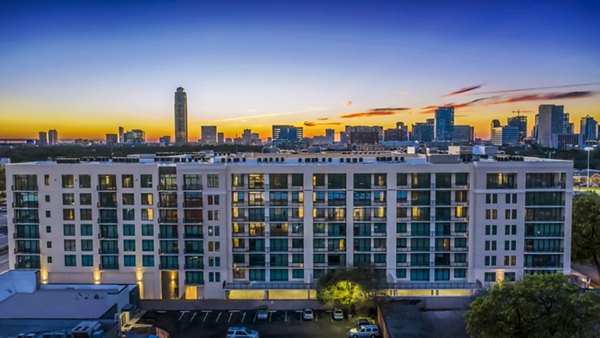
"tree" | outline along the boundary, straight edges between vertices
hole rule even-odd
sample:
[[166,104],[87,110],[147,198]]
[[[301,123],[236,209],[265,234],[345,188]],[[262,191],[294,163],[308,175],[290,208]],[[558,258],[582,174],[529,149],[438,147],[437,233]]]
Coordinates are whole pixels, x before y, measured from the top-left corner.
[[383,277],[378,271],[367,266],[362,266],[351,269],[338,269],[323,276],[319,281],[317,295],[318,301],[327,308],[344,308],[350,311],[358,307],[369,307],[373,305],[373,301],[377,299],[381,295],[380,291]]
[[572,240],[572,255],[574,260],[582,262],[588,262],[594,265],[600,273],[600,195],[593,193],[585,193],[574,198],[573,205]]
[[581,337],[596,336],[600,333],[598,325],[600,321],[600,296],[590,291],[583,292],[568,282],[568,277],[560,274],[547,274],[543,275],[528,275],[523,279],[513,283],[501,282],[492,287],[487,294],[477,298],[471,303],[465,316],[469,334],[481,337]]

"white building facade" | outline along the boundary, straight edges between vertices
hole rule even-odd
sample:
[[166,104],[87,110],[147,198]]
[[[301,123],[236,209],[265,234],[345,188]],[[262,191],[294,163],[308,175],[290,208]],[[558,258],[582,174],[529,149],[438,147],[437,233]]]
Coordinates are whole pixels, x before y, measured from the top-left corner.
[[188,155],[145,159],[38,162],[7,165],[8,209],[11,269],[39,269],[43,283],[139,284],[142,299],[313,299],[315,284],[326,272],[345,267],[367,266],[384,282],[390,295],[444,295],[465,294],[503,279],[516,280],[529,273],[570,273],[572,162],[529,158],[503,157],[469,162],[432,160],[426,156],[386,153],[292,155],[259,154],[199,159]]

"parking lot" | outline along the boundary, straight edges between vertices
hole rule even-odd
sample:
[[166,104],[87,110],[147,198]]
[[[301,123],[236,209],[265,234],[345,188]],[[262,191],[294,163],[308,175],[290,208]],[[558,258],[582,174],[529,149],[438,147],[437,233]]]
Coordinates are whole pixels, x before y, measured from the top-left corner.
[[330,312],[315,311],[315,318],[311,321],[302,321],[302,310],[270,310],[268,320],[257,320],[255,311],[236,310],[224,311],[204,311],[148,311],[138,323],[153,324],[169,332],[172,337],[192,337],[196,338],[213,337],[218,337],[222,338],[226,336],[227,328],[231,326],[244,326],[259,332],[261,337],[283,337],[287,338],[298,337],[346,337],[349,329],[354,327],[355,321],[346,319],[338,321],[332,321]]

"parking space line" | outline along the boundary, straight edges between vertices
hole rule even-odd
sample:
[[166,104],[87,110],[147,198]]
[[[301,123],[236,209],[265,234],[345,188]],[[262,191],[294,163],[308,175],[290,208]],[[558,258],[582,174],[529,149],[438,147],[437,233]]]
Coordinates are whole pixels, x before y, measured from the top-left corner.
[[269,321],[270,323],[272,318],[273,312],[269,312]]
[[256,311],[254,317],[253,322],[256,322],[257,317],[257,313]]
[[182,321],[181,320],[185,314],[189,312],[190,311],[180,311],[181,314],[180,315],[178,319],[178,321]]
[[219,319],[222,314],[222,312],[219,312],[219,313],[215,321],[215,323],[217,323]]
[[287,311],[285,311],[284,323],[285,322],[287,322]]
[[242,319],[241,318],[241,323],[243,323],[246,315],[246,312],[243,312]]
[[205,315],[202,321],[203,322],[205,322],[210,312],[211,312],[213,311],[208,311],[204,310],[206,311],[200,311],[206,314]]
[[197,314],[197,312],[194,312],[190,320],[190,322],[192,322],[196,316]]
[[314,317],[316,322],[318,322],[318,315],[315,311],[314,313]]
[[232,315],[233,317],[233,312],[230,312],[229,314],[228,323],[232,322],[231,321]]

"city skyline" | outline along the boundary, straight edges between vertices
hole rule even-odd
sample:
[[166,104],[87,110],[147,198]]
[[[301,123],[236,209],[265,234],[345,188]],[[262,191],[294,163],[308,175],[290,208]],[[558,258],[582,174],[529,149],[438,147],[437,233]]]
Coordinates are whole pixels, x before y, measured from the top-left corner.
[[[541,5],[438,3],[433,6],[391,3],[366,6],[351,2],[344,5],[311,3],[278,5],[161,3],[143,6],[131,4],[80,4],[65,2],[59,5],[0,3],[0,29],[6,32],[0,39],[0,138],[36,138],[40,130],[58,129],[62,139],[88,138],[103,139],[121,124],[145,130],[151,142],[165,135],[173,136],[173,91],[181,85],[188,95],[188,132],[190,142],[199,140],[201,126],[214,125],[228,137],[240,136],[246,127],[266,138],[274,124],[291,124],[303,128],[305,136],[325,135],[325,129],[343,130],[346,125],[378,125],[391,129],[398,121],[410,125],[434,117],[432,106],[454,104],[456,125],[474,125],[476,137],[490,139],[490,121],[498,118],[504,125],[514,110],[526,111],[531,124],[540,104],[563,104],[572,121],[599,114],[600,47],[595,43],[600,36],[595,26],[600,12],[596,3],[557,2]],[[567,24],[547,24],[550,19]]]

